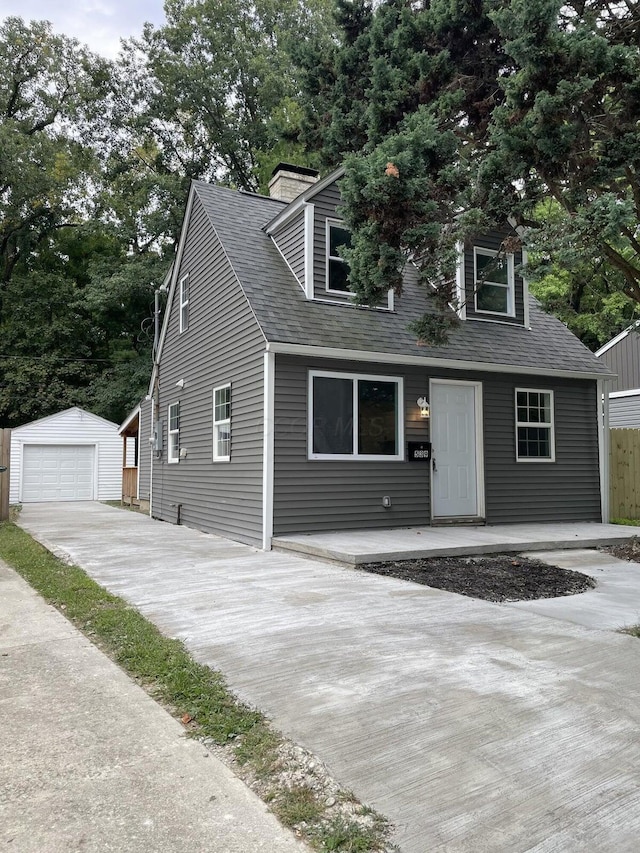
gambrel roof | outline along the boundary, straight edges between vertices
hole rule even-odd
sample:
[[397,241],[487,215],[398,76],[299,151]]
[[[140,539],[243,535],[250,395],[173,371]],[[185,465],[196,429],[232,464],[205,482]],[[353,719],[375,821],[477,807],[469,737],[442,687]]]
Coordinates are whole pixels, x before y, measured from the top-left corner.
[[[427,311],[428,296],[415,275],[408,275],[402,296],[397,298],[394,312],[308,299],[265,228],[276,217],[287,208],[283,202],[264,196],[246,193],[195,181],[192,185],[191,203],[194,197],[200,200],[262,330],[269,349],[278,352],[297,352],[329,357],[351,357],[378,362],[432,364],[460,369],[472,364],[474,369],[603,378],[612,374],[559,320],[544,312],[535,298],[530,296],[530,329],[519,325],[466,320],[452,330],[445,346],[420,345],[408,328],[409,323]],[[315,187],[303,194],[312,199]]]

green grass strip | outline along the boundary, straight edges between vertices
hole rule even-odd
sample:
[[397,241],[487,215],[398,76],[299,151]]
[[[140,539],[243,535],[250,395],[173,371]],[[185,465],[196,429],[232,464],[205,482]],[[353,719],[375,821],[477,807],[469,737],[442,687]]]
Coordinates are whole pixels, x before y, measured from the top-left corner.
[[225,744],[233,738],[263,727],[264,719],[260,713],[241,704],[228,690],[220,674],[194,661],[180,641],[164,637],[159,630],[123,599],[109,593],[76,566],[67,564],[57,558],[16,525],[7,522],[0,524],[0,557],[21,574],[24,579],[50,603],[62,611],[76,626],[99,644],[117,663],[151,692],[155,697],[171,707],[179,718],[187,714],[193,719],[198,735],[211,738],[218,744]]
[[305,786],[283,787],[276,781],[282,736],[271,728],[264,715],[240,702],[229,691],[221,674],[194,661],[180,641],[164,637],[156,627],[123,599],[110,593],[94,581],[80,568],[60,560],[14,523],[4,521],[0,526],[0,558],[17,571],[44,599],[57,608],[155,698],[165,704],[174,715],[186,722],[189,733],[224,746],[232,741],[237,764],[250,767],[255,777],[268,782],[268,794],[265,798],[282,823],[295,829],[316,851],[350,853],[396,849],[386,845],[388,828],[383,819],[376,820],[373,827],[364,829],[356,823],[338,818],[326,819],[322,802]]

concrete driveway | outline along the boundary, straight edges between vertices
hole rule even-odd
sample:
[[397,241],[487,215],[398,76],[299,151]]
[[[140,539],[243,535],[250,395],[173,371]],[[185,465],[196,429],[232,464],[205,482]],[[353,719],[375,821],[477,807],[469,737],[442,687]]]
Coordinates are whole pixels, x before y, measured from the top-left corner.
[[270,715],[279,729],[320,756],[342,783],[394,821],[397,841],[404,853],[479,853],[636,851],[640,826],[640,738],[640,641],[624,635],[589,629],[511,607],[497,605],[281,553],[264,554],[245,546],[97,504],[25,505],[20,525],[57,552],[66,554],[110,590],[127,598],[167,634],[182,638],[197,659],[223,671],[235,692]]

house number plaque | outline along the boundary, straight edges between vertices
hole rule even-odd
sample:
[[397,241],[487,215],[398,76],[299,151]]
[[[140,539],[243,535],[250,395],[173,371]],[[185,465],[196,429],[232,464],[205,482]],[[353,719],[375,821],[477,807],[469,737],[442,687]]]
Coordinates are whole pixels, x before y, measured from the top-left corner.
[[431,459],[431,454],[432,446],[431,442],[408,442],[408,461],[418,461],[429,462]]

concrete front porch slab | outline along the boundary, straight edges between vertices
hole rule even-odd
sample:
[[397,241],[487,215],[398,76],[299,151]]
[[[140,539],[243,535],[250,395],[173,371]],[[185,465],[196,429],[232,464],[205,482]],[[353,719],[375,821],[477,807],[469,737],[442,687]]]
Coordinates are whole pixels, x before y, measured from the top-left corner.
[[640,534],[640,527],[627,527],[619,525],[594,523],[547,523],[541,524],[474,526],[420,527],[299,534],[274,537],[273,544],[274,549],[292,551],[354,565],[363,563],[436,556],[476,555],[486,553],[519,553],[525,551],[542,551],[573,548],[589,548],[619,543]]

